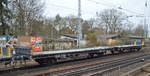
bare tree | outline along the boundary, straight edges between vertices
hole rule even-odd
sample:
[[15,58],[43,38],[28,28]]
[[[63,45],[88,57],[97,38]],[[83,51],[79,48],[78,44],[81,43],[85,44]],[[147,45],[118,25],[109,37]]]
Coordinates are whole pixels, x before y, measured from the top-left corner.
[[36,19],[37,19],[41,16],[44,4],[43,6],[43,2],[42,4],[40,0],[39,0],[14,0],[13,3],[14,10],[15,14],[15,18],[17,18],[15,20],[16,30],[19,30],[16,32],[22,32],[22,35],[30,35],[32,32],[34,28],[32,28],[32,25],[35,20]]
[[122,30],[120,34],[124,37],[126,37],[132,35],[133,35],[133,33],[134,27],[133,29],[134,23],[131,22],[127,20],[128,21],[124,23],[122,27]]
[[[8,24],[12,16],[10,9],[8,7],[8,0],[0,0],[0,34],[4,34],[3,35],[7,34],[8,32],[9,28],[9,24]],[[7,33],[6,33],[6,32],[7,32]]]
[[59,31],[66,27],[66,22],[65,18],[61,17],[58,13],[58,16],[57,14],[54,21],[54,25],[55,29],[58,29],[56,30],[60,32],[58,33],[61,33],[61,31]]
[[135,36],[139,36],[144,37],[144,31],[145,33],[143,25],[139,24],[133,31],[133,32]]
[[66,21],[67,27],[68,27],[75,33],[77,33],[77,24],[78,26],[77,21],[78,21],[77,17],[73,16],[69,16],[68,18],[66,18],[67,23]]
[[91,29],[90,26],[89,22],[88,21],[84,21],[82,24],[82,32],[83,34],[87,34],[90,29]]
[[106,31],[104,32],[109,33],[114,33],[122,31],[121,30],[122,24],[123,26],[123,22],[126,18],[125,15],[121,12],[118,11],[114,9],[107,9],[103,11],[99,14],[98,15],[98,19],[100,27],[105,28]]

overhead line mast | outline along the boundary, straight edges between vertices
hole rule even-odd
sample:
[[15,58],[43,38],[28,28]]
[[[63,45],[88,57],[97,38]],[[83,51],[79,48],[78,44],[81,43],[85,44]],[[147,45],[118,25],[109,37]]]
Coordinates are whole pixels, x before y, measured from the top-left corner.
[[81,0],[78,0],[78,20],[77,33],[77,46],[79,49],[81,45],[82,33],[81,20]]
[[149,32],[147,20],[147,7],[148,5],[147,0],[146,0],[145,5],[145,14],[144,25],[145,37],[146,38],[148,38],[148,32]]

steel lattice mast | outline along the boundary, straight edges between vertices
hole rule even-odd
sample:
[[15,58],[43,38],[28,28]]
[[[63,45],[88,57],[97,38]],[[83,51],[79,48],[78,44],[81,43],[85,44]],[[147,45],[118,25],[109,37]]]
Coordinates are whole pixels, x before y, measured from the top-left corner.
[[81,20],[81,0],[78,0],[78,19],[77,32],[77,47],[80,48],[80,45],[82,37],[82,33]]

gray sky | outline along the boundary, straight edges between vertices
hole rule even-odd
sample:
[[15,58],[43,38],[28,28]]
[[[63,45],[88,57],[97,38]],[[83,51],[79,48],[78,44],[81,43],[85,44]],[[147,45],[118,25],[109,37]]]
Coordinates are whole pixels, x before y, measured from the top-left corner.
[[[102,9],[112,8],[116,8],[120,6],[123,8],[129,10],[127,11],[132,11],[130,12],[125,11],[127,10],[123,11],[122,9],[122,11],[127,13],[125,14],[131,15],[135,15],[139,13],[140,15],[140,13],[144,13],[144,10],[145,0],[86,0],[81,0],[82,4],[81,2],[82,8],[81,7],[82,11],[82,18],[87,19],[92,17],[95,16],[95,12],[98,12],[104,10]],[[45,15],[49,17],[53,17],[57,14],[60,14],[62,16],[75,15],[76,17],[77,13],[77,1],[79,0],[44,0],[45,2],[45,6],[46,4],[44,14]],[[94,2],[95,1],[96,1],[96,2]],[[96,3],[97,2],[99,2],[97,3]]]
[[[136,17],[135,18],[135,15],[144,14],[145,14],[145,2],[146,0],[81,0],[81,2],[82,18],[85,19],[96,18],[95,15],[96,17],[96,12],[100,12],[101,11],[104,9],[114,8],[117,9],[117,7],[121,6],[124,10],[119,10],[121,11],[128,15],[128,16],[133,15],[134,15],[134,16],[129,18],[129,20],[136,24],[136,25],[140,23],[144,20],[144,18]],[[45,2],[45,8],[44,15],[47,17],[54,17],[58,14],[60,14],[60,16],[64,16],[63,17],[71,15],[77,16],[78,0],[44,0]],[[147,0],[148,2],[147,12],[147,16],[148,16],[150,12],[149,8],[150,10],[150,0]],[[148,22],[150,22],[149,19]]]

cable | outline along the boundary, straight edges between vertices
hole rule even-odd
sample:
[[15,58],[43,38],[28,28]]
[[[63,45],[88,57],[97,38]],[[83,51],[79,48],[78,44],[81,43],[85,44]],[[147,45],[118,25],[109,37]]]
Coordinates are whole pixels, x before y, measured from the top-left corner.
[[[109,1],[109,2],[104,0],[103,1],[108,3],[111,4],[112,4],[117,7],[116,5],[118,4],[114,4],[114,3]],[[143,11],[136,9],[131,8],[134,10],[138,12],[143,12]]]
[[141,13],[137,13],[137,12],[126,9],[123,8],[118,10],[122,10],[132,13],[136,14],[134,13],[139,14],[143,14]]
[[[107,4],[103,4],[103,3],[92,0],[88,0],[88,1],[93,2],[97,4],[100,4],[105,6],[112,7],[112,6]],[[142,13],[137,13],[137,12],[126,9],[121,8],[121,9],[118,10],[124,10],[131,13],[141,14]],[[117,9],[119,8],[114,5]],[[112,2],[112,4],[113,4],[113,3]]]
[[72,10],[77,11],[79,10],[75,9],[63,6],[55,4],[49,3],[51,6],[62,8]]
[[[77,12],[79,10],[72,8],[68,7],[55,4],[49,3],[50,6],[54,7],[58,7],[59,8],[72,10]],[[93,12],[90,12],[84,11],[82,9],[82,14],[85,15],[93,15],[94,17]],[[108,4],[103,4],[99,2],[91,0],[87,0],[90,1],[91,1],[95,3],[100,4],[111,7],[113,6]],[[126,9],[121,9],[123,10],[134,13],[137,13]],[[96,15],[96,12],[95,13]]]
[[[71,8],[59,5],[50,3],[49,5],[53,6],[54,7],[58,7],[63,9],[67,9],[72,10],[77,12],[79,10]],[[87,14],[87,13],[91,15],[92,14],[94,13],[90,12],[86,12],[82,10],[82,14]]]
[[107,4],[96,1],[92,0],[88,0],[88,1],[93,2],[97,4],[100,4],[108,7],[112,7],[112,5]]

